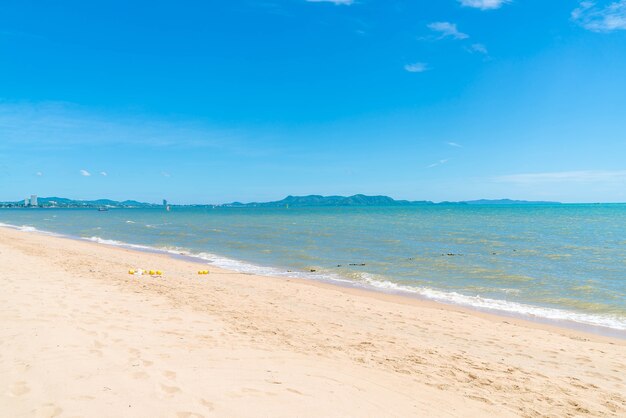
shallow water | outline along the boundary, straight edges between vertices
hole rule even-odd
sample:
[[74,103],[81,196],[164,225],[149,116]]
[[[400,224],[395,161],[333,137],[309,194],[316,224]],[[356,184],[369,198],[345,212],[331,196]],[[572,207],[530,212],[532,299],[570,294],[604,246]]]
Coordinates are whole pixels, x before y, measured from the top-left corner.
[[174,208],[170,213],[160,209],[112,209],[107,212],[81,209],[0,209],[0,222],[115,244],[128,243],[188,253],[227,268],[258,273],[350,282],[356,285],[412,293],[440,301],[554,319],[562,319],[626,330],[626,205],[493,206],[436,206],[380,208]]

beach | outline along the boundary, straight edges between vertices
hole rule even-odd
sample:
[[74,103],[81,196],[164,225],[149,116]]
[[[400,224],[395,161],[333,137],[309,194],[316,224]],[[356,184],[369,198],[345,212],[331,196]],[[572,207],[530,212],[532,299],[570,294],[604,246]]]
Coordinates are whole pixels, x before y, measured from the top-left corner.
[[[164,417],[235,416],[620,416],[626,415],[626,341],[404,297],[291,278],[277,278],[238,273],[164,254],[139,251],[0,227],[0,376],[0,416],[160,416]],[[163,270],[163,277],[128,275],[129,268]],[[209,269],[210,275],[197,275],[198,270]]]

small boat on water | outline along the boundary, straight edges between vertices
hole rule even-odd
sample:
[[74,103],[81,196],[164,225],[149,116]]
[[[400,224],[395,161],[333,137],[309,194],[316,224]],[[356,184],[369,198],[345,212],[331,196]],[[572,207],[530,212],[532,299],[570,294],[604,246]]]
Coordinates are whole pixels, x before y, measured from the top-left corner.
[[104,207],[99,207],[98,210],[100,212],[108,211],[108,208]]

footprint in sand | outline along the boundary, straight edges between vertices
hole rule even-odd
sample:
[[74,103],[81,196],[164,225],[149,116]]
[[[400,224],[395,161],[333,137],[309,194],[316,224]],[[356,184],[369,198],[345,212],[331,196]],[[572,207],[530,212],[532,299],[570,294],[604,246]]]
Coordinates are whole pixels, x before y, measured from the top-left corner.
[[181,392],[181,389],[175,386],[170,386],[162,384],[161,383],[161,388],[166,394],[171,395]]
[[35,417],[47,418],[51,418],[59,416],[62,412],[61,408],[53,404],[46,404],[33,411]]
[[90,350],[90,352],[91,353],[99,357],[102,357],[103,355],[102,351],[101,351],[97,349],[94,349]]
[[201,398],[200,401],[201,404],[205,407],[209,409],[209,411],[213,411],[215,408],[214,404],[211,402],[203,398]]
[[[32,366],[29,364],[22,361],[16,360],[18,362],[14,366],[15,369],[20,372],[23,373],[29,370]],[[0,357],[1,359],[1,355]]]
[[13,384],[9,392],[11,396],[18,397],[23,395],[29,392],[30,388],[26,385],[26,382],[22,381],[20,381]]
[[172,371],[167,370],[162,373],[164,377],[165,377],[171,380],[175,380],[176,378],[176,373]]
[[149,374],[145,372],[141,371],[137,372],[134,372],[131,376],[135,379],[147,379],[149,376]]

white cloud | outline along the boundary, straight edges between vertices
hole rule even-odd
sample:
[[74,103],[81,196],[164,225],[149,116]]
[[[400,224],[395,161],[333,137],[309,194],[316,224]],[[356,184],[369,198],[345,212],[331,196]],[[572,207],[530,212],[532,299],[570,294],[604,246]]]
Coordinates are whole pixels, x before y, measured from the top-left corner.
[[617,30],[626,30],[626,0],[618,0],[611,2],[602,1],[600,6],[596,1],[579,1],[579,7],[573,10],[571,14],[571,19],[586,29],[596,32],[609,32]]
[[307,2],[311,2],[315,3],[317,2],[321,3],[324,2],[328,3],[332,3],[336,5],[352,5],[354,2],[354,0],[306,0]]
[[405,65],[404,68],[407,71],[413,73],[419,73],[427,71],[429,69],[427,64],[425,63],[417,62],[419,63],[414,63]]
[[481,9],[482,10],[496,9],[500,8],[504,4],[510,2],[512,0],[459,0],[462,6]]
[[470,36],[461,32],[457,29],[457,25],[449,22],[434,22],[427,25],[427,27],[433,31],[437,32],[441,34],[441,38],[448,37],[452,37],[455,39],[466,39]]
[[460,143],[452,142],[447,142],[446,144],[452,147],[462,148],[462,145],[458,144]]
[[161,173],[162,176],[167,177],[171,177],[171,174],[167,172],[163,171]]
[[80,171],[80,175],[86,177],[91,176],[91,173],[86,170],[82,169]]
[[580,171],[550,172],[542,173],[530,173],[507,175],[497,177],[492,180],[499,182],[525,184],[550,183],[561,183],[565,182],[572,183],[626,182],[626,170],[582,170]]
[[38,176],[43,176],[43,173],[40,171],[39,171],[35,174]]
[[437,166],[442,165],[448,162],[450,160],[448,159],[443,159],[427,166],[427,168],[432,168]]
[[485,55],[489,54],[488,53],[488,51],[485,45],[480,43],[475,43],[471,45],[470,46],[468,50],[473,53],[479,53]]
[[104,171],[101,171],[100,174],[102,176],[106,176],[104,177],[108,176],[108,173]]

